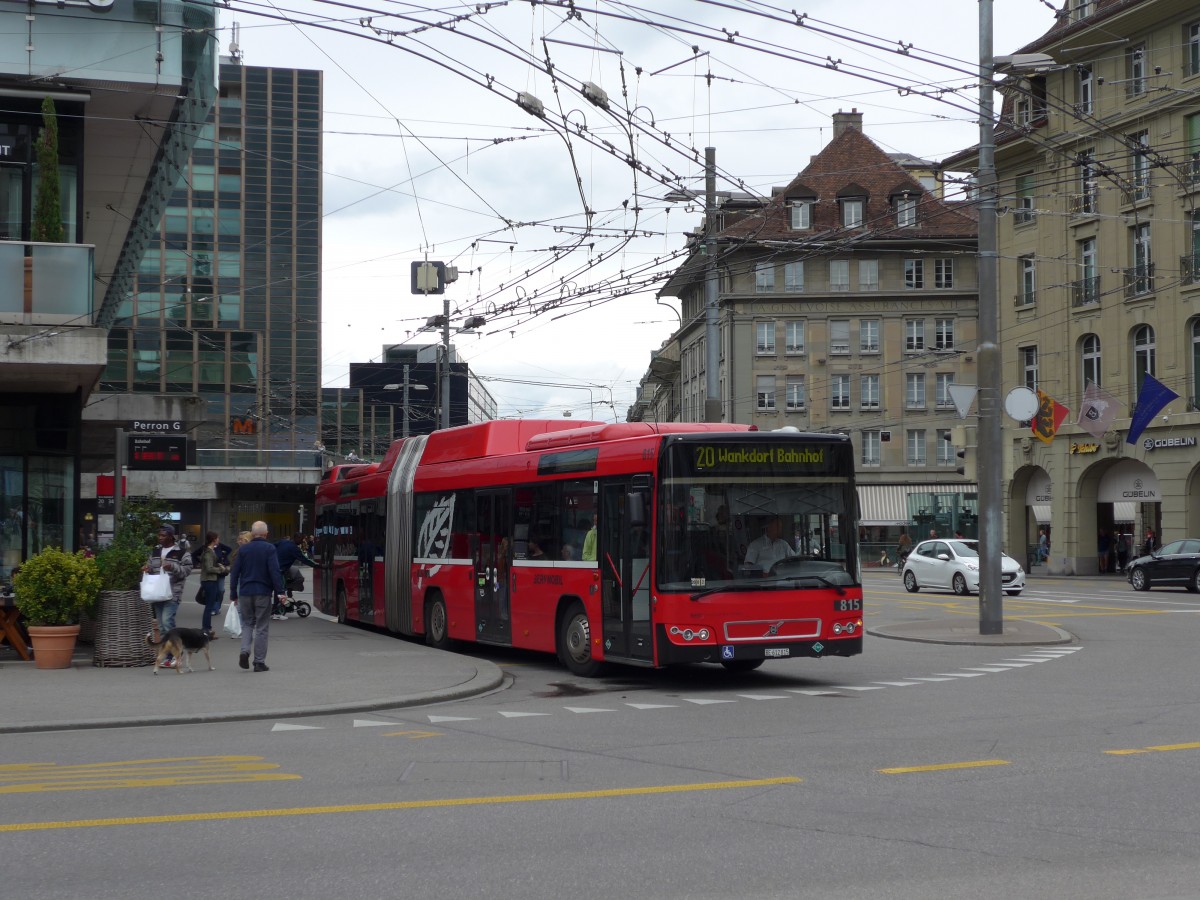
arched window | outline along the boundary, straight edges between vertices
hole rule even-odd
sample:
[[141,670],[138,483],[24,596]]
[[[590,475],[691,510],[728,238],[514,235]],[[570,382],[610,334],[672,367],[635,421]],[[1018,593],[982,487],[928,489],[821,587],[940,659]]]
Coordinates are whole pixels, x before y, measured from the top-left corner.
[[1200,318],[1194,318],[1190,324],[1191,360],[1191,395],[1188,399],[1188,409],[1200,409]]
[[1087,334],[1082,339],[1081,344],[1082,384],[1085,390],[1089,383],[1101,385],[1101,348],[1099,336],[1092,334]]
[[1154,376],[1156,365],[1156,346],[1154,329],[1146,324],[1135,329],[1133,339],[1134,365],[1134,401],[1139,396],[1146,375]]

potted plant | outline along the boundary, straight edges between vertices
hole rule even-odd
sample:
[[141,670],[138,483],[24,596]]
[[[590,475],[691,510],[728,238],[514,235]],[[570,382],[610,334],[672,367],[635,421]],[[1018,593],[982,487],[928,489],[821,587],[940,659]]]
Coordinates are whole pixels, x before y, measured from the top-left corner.
[[39,668],[69,668],[79,630],[79,617],[92,609],[100,592],[101,580],[95,560],[85,556],[83,552],[69,553],[59,548],[50,546],[21,564],[13,579],[15,602],[24,617],[34,650],[35,666]]
[[165,502],[153,497],[145,502],[125,504],[112,541],[97,553],[95,561],[101,578],[93,661],[97,667],[120,667],[150,665],[154,659],[156,651],[145,642],[145,635],[153,631],[155,624],[151,606],[141,600],[139,588],[142,572],[155,541],[155,536],[167,506]]

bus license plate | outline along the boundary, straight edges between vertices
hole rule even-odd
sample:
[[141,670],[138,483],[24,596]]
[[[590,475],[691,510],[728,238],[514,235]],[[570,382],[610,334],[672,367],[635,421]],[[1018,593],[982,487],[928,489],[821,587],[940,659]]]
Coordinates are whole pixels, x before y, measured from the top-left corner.
[[764,651],[764,656],[768,658],[777,657],[786,657],[790,656],[790,648],[766,648]]
[[836,598],[833,602],[835,612],[856,612],[862,610],[862,598]]

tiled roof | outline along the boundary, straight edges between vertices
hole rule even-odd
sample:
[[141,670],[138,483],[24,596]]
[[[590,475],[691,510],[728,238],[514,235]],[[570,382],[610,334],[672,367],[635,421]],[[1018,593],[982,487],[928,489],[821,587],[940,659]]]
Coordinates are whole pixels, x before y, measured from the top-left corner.
[[[939,200],[858,128],[846,128],[828,144],[784,190],[777,192],[760,211],[745,216],[721,232],[721,237],[753,241],[804,240],[832,241],[864,236],[872,240],[899,240],[950,238],[975,238],[977,230],[976,219],[954,204]],[[838,197],[865,196],[864,226],[860,228],[842,228]],[[811,229],[800,231],[791,229],[788,206],[790,201],[815,197]],[[918,200],[917,224],[900,228],[896,225],[894,197],[905,192]]]

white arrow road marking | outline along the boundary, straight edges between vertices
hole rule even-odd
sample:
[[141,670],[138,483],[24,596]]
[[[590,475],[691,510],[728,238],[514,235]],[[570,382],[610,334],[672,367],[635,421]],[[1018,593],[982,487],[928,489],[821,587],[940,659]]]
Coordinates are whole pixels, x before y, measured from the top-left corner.
[[912,680],[924,682],[941,682],[952,681],[954,678],[946,677],[925,677],[911,676]]
[[980,677],[985,673],[981,671],[972,672],[964,671],[963,672],[949,673],[937,673],[935,674],[956,678],[965,678]]
[[837,690],[866,691],[881,690],[885,688],[879,686],[836,686]]
[[795,689],[785,689],[790,692],[810,696],[833,696],[837,695],[838,691],[809,690]]
[[506,718],[535,717],[533,716],[547,716],[551,715],[550,713],[534,712],[518,712],[500,711],[499,715]]
[[368,727],[391,726],[399,724],[395,722],[388,722],[372,720],[357,720],[353,720],[353,727]]
[[597,708],[573,707],[569,706],[564,709],[573,713],[583,714],[590,713],[613,712],[616,711],[611,709]]
[[684,698],[687,702],[698,705],[707,705],[729,703],[735,703],[735,700],[714,699],[694,698]]
[[889,686],[912,686],[920,684],[916,681],[878,681],[873,683],[875,684]]
[[635,709],[644,710],[657,709],[679,708],[675,705],[627,703],[626,705]]
[[299,725],[283,723],[277,723],[271,728],[272,732],[285,731],[308,730],[322,730],[322,727],[318,726]]
[[461,722],[472,721],[476,721],[476,718],[468,717],[435,716],[434,716],[428,716],[429,723]]
[[747,699],[755,700],[791,699],[783,695],[753,694],[739,694],[735,696]]

